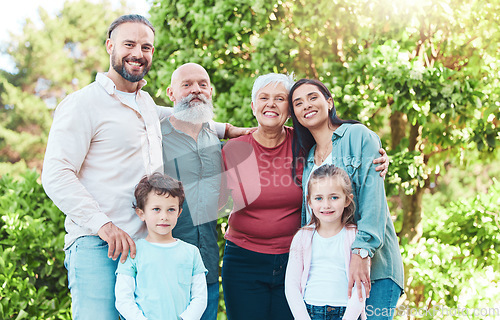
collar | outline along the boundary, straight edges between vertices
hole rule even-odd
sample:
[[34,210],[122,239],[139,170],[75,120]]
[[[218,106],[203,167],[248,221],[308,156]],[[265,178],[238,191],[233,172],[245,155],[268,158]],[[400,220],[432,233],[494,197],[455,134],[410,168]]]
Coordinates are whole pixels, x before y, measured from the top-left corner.
[[343,136],[348,128],[350,124],[346,123],[343,123],[333,132],[331,140],[334,141],[339,138],[343,137]]
[[[343,137],[348,128],[351,124],[347,123],[344,123],[333,132],[331,140],[332,142]],[[308,163],[313,163],[314,161],[314,152],[316,148],[316,144],[310,149],[309,154],[307,160]]]
[[[116,87],[113,81],[108,77],[107,78],[107,73],[101,72],[99,72],[96,76],[96,82],[100,84],[106,91],[107,93],[111,95],[115,94],[116,88]],[[139,81],[138,88],[136,92],[138,91],[147,84],[146,80],[143,79]]]
[[[183,132],[175,129],[170,121],[169,117],[167,117],[162,123],[162,131],[163,135],[167,135],[172,133],[176,131],[179,132]],[[201,130],[203,130],[207,128],[208,126],[208,122],[204,123],[203,122]]]

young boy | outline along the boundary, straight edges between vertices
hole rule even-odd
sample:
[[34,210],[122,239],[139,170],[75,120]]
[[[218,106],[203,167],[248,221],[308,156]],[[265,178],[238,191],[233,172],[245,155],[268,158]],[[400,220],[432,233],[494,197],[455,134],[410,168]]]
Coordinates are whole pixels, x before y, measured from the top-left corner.
[[117,278],[115,290],[116,298],[116,308],[126,320],[139,319],[200,319],[206,307],[207,299],[207,290],[205,276],[206,271],[197,247],[172,237],[172,232],[182,211],[182,207],[185,197],[182,184],[168,176],[157,173],[142,178],[135,190],[136,203],[134,207],[138,216],[146,223],[148,234],[147,238],[136,241],[137,253],[134,259],[128,257],[124,264],[119,264],[116,272]]

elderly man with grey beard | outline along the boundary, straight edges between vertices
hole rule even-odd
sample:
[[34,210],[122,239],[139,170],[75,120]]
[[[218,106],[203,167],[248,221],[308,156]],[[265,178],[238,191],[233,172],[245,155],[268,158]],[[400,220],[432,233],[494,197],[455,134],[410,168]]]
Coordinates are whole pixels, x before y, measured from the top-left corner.
[[221,145],[213,126],[212,89],[209,76],[206,70],[198,64],[187,63],[175,70],[171,79],[171,85],[166,91],[174,104],[173,115],[161,121],[163,151],[164,173],[180,180],[183,184],[186,196],[182,213],[173,232],[173,236],[198,247],[204,264],[208,271],[206,278],[207,282],[208,298],[207,308],[201,319],[216,320],[217,315],[219,292],[218,273],[219,251],[217,240],[217,219],[219,194],[221,182],[222,162]]

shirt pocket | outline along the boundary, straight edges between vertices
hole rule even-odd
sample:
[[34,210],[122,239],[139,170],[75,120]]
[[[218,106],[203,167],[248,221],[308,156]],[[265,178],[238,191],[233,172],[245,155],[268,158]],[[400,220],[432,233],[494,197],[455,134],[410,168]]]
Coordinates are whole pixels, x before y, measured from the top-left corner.
[[352,180],[352,178],[361,165],[361,160],[359,157],[355,156],[346,156],[342,158],[345,170],[351,178]]
[[188,264],[180,264],[178,268],[178,280],[180,285],[185,286],[190,286],[191,284],[192,278],[193,266]]

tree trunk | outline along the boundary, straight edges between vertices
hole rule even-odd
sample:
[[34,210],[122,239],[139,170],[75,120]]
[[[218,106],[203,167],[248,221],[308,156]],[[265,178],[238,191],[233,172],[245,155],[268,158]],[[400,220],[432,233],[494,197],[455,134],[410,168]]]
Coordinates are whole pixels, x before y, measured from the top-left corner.
[[[414,194],[408,195],[404,194],[404,192],[400,192],[402,203],[403,215],[404,213],[402,228],[398,235],[401,238],[407,238],[409,243],[416,243],[421,238],[423,230],[421,225],[422,215],[422,198],[426,188],[425,184],[423,187],[417,186]],[[419,149],[420,131],[420,126],[418,122],[415,125],[411,125],[409,136],[409,144],[408,149],[411,151],[415,151]]]
[[425,190],[425,186],[424,188],[417,187],[415,193],[411,195],[406,195],[401,191],[403,212],[404,212],[402,228],[398,235],[401,238],[407,238],[409,243],[415,243],[419,240],[422,235],[422,228],[421,224],[422,216],[422,198]]
[[[405,114],[399,111],[395,111],[390,115],[391,138],[391,149],[394,150],[397,148],[400,142],[406,135],[406,128],[407,122]],[[389,107],[393,102],[391,98],[388,102]]]

